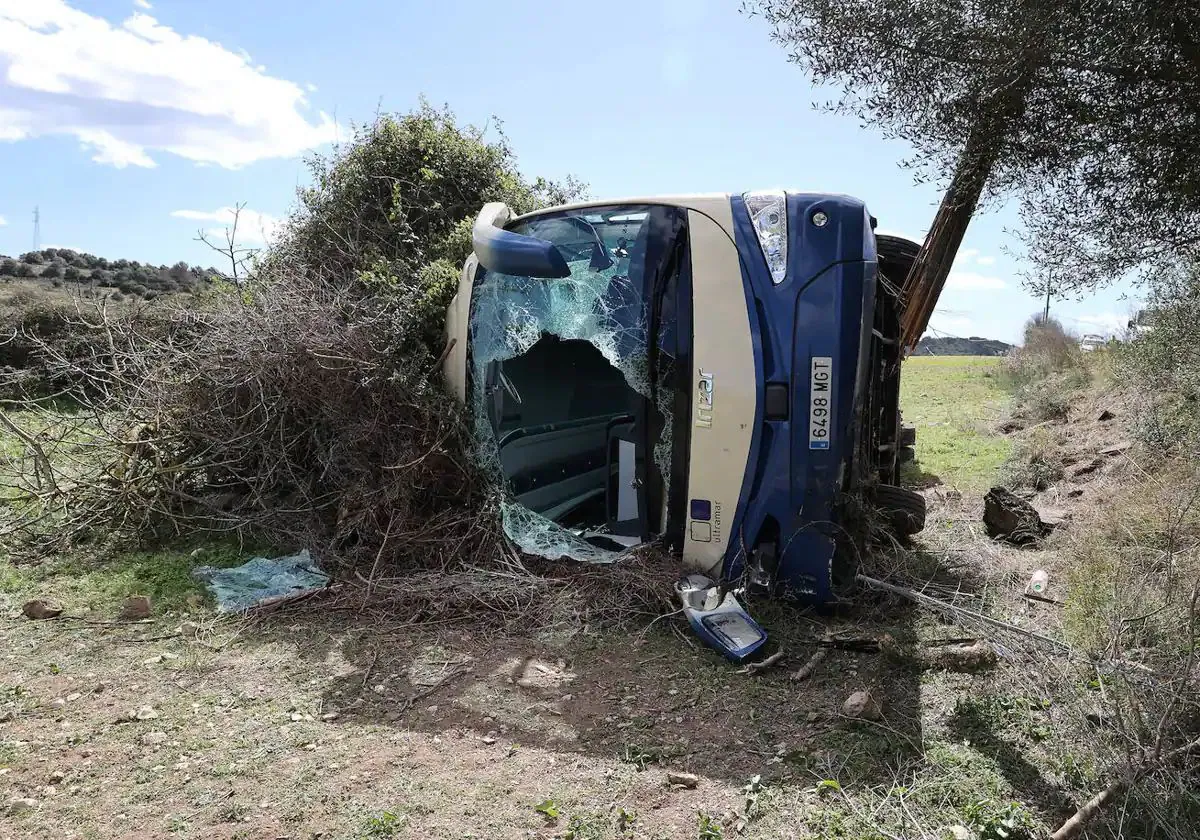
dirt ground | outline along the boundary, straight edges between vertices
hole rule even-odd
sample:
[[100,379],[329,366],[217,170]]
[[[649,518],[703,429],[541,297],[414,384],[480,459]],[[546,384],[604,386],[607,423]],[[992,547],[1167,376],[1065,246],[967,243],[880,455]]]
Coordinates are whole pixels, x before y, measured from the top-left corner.
[[[873,783],[870,766],[828,749],[911,752],[921,743],[918,674],[900,674],[878,655],[834,651],[799,691],[782,668],[757,677],[745,675],[696,644],[674,625],[589,636],[558,644],[481,636],[466,628],[437,631],[307,613],[249,625],[239,620],[212,620],[176,635],[171,617],[143,624],[114,626],[8,617],[3,626],[2,785],[8,799],[37,799],[36,809],[1,823],[0,837],[528,837],[577,836],[695,837],[701,813],[737,826],[750,780],[820,799],[814,785],[852,763],[856,783]],[[767,626],[787,625],[797,663],[817,649],[800,641],[850,623],[776,611]],[[878,725],[848,721],[839,712],[849,692],[870,688],[890,712]],[[666,771],[692,772],[701,779],[694,790],[667,785]],[[890,616],[902,633],[907,611]]]
[[[297,609],[254,620],[218,617],[209,610],[156,614],[145,623],[27,620],[14,597],[0,603],[0,840],[36,838],[677,838],[1033,836],[1068,816],[1097,780],[1064,764],[1051,691],[1027,679],[1018,695],[1004,673],[1027,673],[1032,661],[1012,653],[996,673],[962,673],[868,650],[834,647],[804,682],[788,679],[826,635],[927,648],[964,635],[962,628],[896,598],[865,592],[854,606],[828,615],[762,603],[753,610],[787,657],[778,667],[748,675],[697,644],[678,615],[638,626],[529,639],[466,623],[439,627],[406,624],[404,617]],[[1052,557],[992,544],[979,526],[982,490],[930,487],[931,521],[913,555],[930,566],[930,592],[957,592],[1012,623],[1036,626],[1039,609],[1019,596],[1028,575]],[[853,720],[841,711],[845,698],[866,689],[883,704],[879,721]],[[695,774],[694,788],[668,782],[674,771]]]

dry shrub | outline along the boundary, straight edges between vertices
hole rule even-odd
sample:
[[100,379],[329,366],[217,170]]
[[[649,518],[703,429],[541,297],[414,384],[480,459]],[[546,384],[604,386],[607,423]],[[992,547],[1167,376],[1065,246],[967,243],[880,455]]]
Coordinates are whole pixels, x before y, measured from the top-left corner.
[[1055,434],[1049,429],[1041,427],[1032,429],[1016,441],[1010,458],[1004,467],[1003,482],[1005,486],[1014,489],[1025,487],[1038,491],[1045,490],[1064,477],[1063,452]]
[[1033,420],[1058,420],[1066,417],[1079,394],[1089,384],[1090,376],[1077,340],[1057,320],[1038,316],[1026,323],[1022,345],[1013,350],[1008,359],[1007,370],[1016,386],[1018,399]]
[[1191,258],[1172,269],[1159,273],[1148,281],[1147,307],[1139,317],[1142,327],[1135,339],[1117,354],[1116,373],[1138,397],[1134,402],[1138,422],[1137,433],[1150,450],[1193,459],[1200,451],[1200,263]]
[[[84,382],[71,394],[82,409],[80,428],[95,455],[72,484],[71,501],[76,523],[101,524],[133,537],[236,533],[282,545],[302,545],[353,565],[411,563],[434,567],[493,553],[497,531],[488,509],[488,489],[469,462],[459,410],[438,386],[436,365],[423,353],[411,352],[413,324],[394,303],[358,296],[297,275],[263,278],[201,311],[177,309],[166,320],[176,326],[164,335],[145,328],[145,322],[98,311],[92,325],[112,350],[102,358],[54,360],[64,381]],[[60,523],[59,536],[71,535],[71,521]]]
[[31,332],[42,365],[78,406],[70,430],[56,432],[24,478],[26,528],[45,548],[93,538],[97,532],[133,540],[236,536],[287,548],[306,547],[343,581],[372,596],[428,616],[483,614],[499,621],[563,624],[642,611],[656,611],[678,568],[650,551],[616,567],[591,568],[521,559],[505,542],[497,513],[498,489],[475,467],[463,411],[441,387],[444,311],[469,244],[469,216],[488,200],[501,199],[524,211],[548,200],[566,200],[579,186],[523,182],[504,141],[486,142],[481,131],[456,125],[450,113],[424,107],[401,117],[382,116],[313,168],[314,185],[301,191],[299,206],[268,254],[251,263],[230,243],[227,259],[241,281],[211,290],[204,302],[153,301],[138,312],[158,311],[165,331],[98,303],[71,328],[94,339],[89,354],[62,354]]
[[1057,543],[1066,573],[1067,593],[1061,628],[1086,666],[1080,669],[1073,684],[1080,686],[1073,710],[1080,716],[1078,735],[1094,741],[1094,753],[1113,762],[1109,777],[1135,780],[1125,836],[1190,837],[1185,827],[1194,820],[1200,804],[1193,792],[1200,788],[1200,776],[1186,754],[1200,747],[1200,492],[1200,476],[1193,465],[1174,463],[1157,475],[1129,485],[1094,509],[1089,519],[1077,522]]

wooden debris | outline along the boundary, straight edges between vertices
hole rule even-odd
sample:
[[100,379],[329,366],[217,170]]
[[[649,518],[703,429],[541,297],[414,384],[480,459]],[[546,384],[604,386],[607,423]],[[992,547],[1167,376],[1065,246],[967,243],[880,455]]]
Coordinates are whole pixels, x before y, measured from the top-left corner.
[[741,674],[752,675],[760,673],[770,668],[783,659],[785,655],[784,651],[779,650],[759,662],[755,662],[749,663],[740,670]]
[[794,681],[800,681],[809,678],[827,655],[828,648],[823,646],[818,648],[806,663],[790,675],[790,679]]
[[1030,504],[1003,487],[994,487],[985,495],[983,519],[988,536],[997,539],[1018,545],[1024,545],[1035,542],[1048,534],[1052,528]]

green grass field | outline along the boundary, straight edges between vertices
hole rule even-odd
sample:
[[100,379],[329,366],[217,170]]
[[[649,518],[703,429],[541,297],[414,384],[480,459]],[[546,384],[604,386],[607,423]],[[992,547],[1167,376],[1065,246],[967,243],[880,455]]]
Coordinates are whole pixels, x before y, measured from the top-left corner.
[[917,462],[909,466],[906,476],[909,482],[918,485],[933,484],[936,479],[947,486],[970,491],[983,489],[993,482],[1000,467],[1010,455],[1011,445],[1007,439],[995,433],[994,426],[1006,409],[1010,396],[1006,383],[1002,359],[996,357],[920,356],[904,361],[901,379],[901,405],[905,423],[917,428]]

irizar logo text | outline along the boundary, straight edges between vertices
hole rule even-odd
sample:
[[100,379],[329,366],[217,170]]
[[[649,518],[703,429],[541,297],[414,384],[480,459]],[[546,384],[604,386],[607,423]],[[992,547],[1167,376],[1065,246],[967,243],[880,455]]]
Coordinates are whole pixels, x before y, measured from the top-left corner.
[[697,401],[696,426],[704,428],[712,428],[713,390],[713,375],[700,369],[697,390]]

